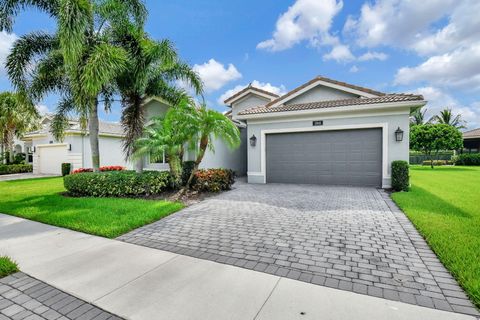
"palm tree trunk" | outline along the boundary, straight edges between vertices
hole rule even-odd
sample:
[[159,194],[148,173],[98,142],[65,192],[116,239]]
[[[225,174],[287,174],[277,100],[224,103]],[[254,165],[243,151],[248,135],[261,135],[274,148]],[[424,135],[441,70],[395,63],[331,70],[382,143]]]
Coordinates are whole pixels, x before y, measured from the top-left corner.
[[181,159],[178,155],[174,154],[175,155],[169,155],[168,164],[169,162],[170,171],[172,178],[172,186],[174,189],[178,188],[181,184],[181,178],[182,170]]
[[208,136],[203,136],[200,141],[199,152],[193,168],[191,172],[190,176],[185,186],[185,189],[189,189],[195,175],[195,174],[198,170],[200,164],[203,159],[204,156],[208,145],[209,140]]
[[89,113],[89,135],[91,148],[92,164],[93,169],[96,173],[99,171],[100,163],[99,140],[99,130],[98,107],[98,101],[96,98]]
[[14,145],[13,147],[14,141],[14,135],[13,130],[7,130],[6,134],[7,136],[7,148],[9,155],[7,163],[12,164],[14,161]]

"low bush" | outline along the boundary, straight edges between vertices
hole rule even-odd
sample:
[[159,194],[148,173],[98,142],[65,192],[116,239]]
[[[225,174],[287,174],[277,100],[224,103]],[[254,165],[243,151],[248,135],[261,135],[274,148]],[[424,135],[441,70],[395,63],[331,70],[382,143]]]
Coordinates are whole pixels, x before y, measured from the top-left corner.
[[9,174],[21,173],[32,172],[33,170],[33,166],[28,164],[21,164],[1,165],[0,163],[0,175]]
[[464,154],[460,154],[456,156],[452,157],[452,161],[457,165],[472,166],[479,166],[480,164],[480,153],[468,153]]
[[[182,185],[185,185],[187,182],[190,176],[192,171],[195,164],[195,161],[185,161],[184,163],[183,161],[182,172]],[[193,186],[193,183],[192,184]]]
[[195,174],[195,179],[194,183],[192,187],[195,190],[200,191],[213,192],[217,192],[225,190],[230,190],[232,185],[235,181],[235,175],[233,170],[227,169],[204,169],[198,170]]
[[391,176],[392,180],[392,188],[396,191],[408,191],[409,189],[409,166],[408,162],[400,160],[397,160],[392,162],[392,172]]
[[[114,171],[124,171],[126,168],[122,166],[104,166],[99,168],[99,171],[103,172]],[[80,168],[73,171],[72,174],[82,173],[89,172],[93,172],[93,168]]]
[[170,175],[168,172],[146,171],[139,174],[133,171],[112,171],[108,172],[89,172],[64,176],[64,186],[71,195],[78,196],[107,197],[118,197],[145,196],[159,194],[167,189],[170,184]]
[[[451,165],[454,163],[450,160],[433,160],[433,165],[436,166]],[[427,166],[431,166],[432,161],[431,160],[427,160],[422,162],[422,165]]]
[[62,176],[66,176],[66,175],[70,174],[71,170],[71,164],[69,163],[63,163],[62,162],[61,167]]

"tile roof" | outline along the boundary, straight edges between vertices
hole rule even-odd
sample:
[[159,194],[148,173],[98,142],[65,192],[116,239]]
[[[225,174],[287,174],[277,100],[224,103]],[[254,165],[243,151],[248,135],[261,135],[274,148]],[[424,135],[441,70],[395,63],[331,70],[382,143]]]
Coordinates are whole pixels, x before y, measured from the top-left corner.
[[223,101],[225,102],[223,103],[228,104],[228,102],[234,100],[245,92],[251,89],[251,90],[255,91],[268,95],[273,96],[271,97],[276,98],[280,96],[276,94],[259,88],[250,85],[228,98]]
[[283,105],[275,107],[268,107],[268,105],[247,109],[239,113],[241,115],[260,114],[279,112],[295,111],[316,109],[331,108],[370,104],[388,103],[410,101],[423,101],[423,95],[403,94],[388,94],[379,97],[369,98],[354,98],[335,100],[330,100],[307,103]]
[[281,96],[274,100],[266,104],[266,106],[270,106],[276,103],[281,100],[290,96],[306,87],[307,87],[317,81],[322,81],[337,85],[343,86],[349,88],[367,93],[372,95],[383,96],[387,94],[367,88],[355,85],[350,84],[325,77],[321,76],[318,76],[313,79]]
[[467,131],[463,133],[463,138],[480,138],[480,128],[476,128],[478,129],[472,129],[474,130]]
[[[122,136],[124,135],[124,132],[121,123],[99,121],[99,134],[110,134]],[[75,133],[82,132],[82,129],[80,125],[79,121],[74,120],[70,122],[70,128],[67,129],[66,132]],[[44,124],[40,130],[30,132],[25,135],[38,134],[48,134],[50,130],[50,122]],[[88,133],[88,127],[87,130]]]

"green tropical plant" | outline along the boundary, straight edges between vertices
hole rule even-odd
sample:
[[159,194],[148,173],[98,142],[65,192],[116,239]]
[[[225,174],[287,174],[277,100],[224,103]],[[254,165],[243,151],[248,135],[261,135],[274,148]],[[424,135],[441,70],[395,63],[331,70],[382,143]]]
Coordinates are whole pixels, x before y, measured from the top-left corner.
[[427,124],[423,125],[415,125],[410,128],[410,145],[412,150],[423,152],[430,160],[432,170],[434,166],[433,157],[441,151],[446,150],[456,150],[463,147],[463,140],[461,132],[456,128],[450,125],[444,124]]
[[203,85],[199,76],[190,66],[179,59],[178,54],[172,43],[168,40],[157,41],[150,39],[143,29],[131,24],[127,25],[112,31],[112,38],[115,44],[120,46],[128,52],[129,58],[123,71],[116,80],[116,84],[121,97],[122,111],[121,121],[125,130],[124,149],[127,159],[134,151],[135,141],[141,137],[144,128],[145,118],[143,105],[147,98],[153,96],[161,98],[169,105],[177,105],[182,100],[190,99],[185,91],[176,87],[175,84],[179,81],[191,87],[197,95],[201,95],[203,91]]
[[[54,0],[50,1],[38,0],[1,0],[0,5],[0,26],[2,30],[11,31],[13,20],[18,13],[28,6],[34,6],[55,18],[57,22],[57,30],[55,34],[35,33],[22,37],[15,46],[7,62],[8,73],[17,89],[38,98],[50,91],[60,91],[64,96],[58,108],[53,127],[59,136],[65,126],[67,113],[73,111],[79,115],[85,127],[88,120],[92,159],[94,170],[99,169],[98,124],[98,104],[105,101],[106,109],[110,106],[114,90],[112,85],[117,76],[125,70],[129,54],[121,47],[113,44],[110,37],[112,30],[123,28],[128,23],[142,27],[146,16],[146,8],[141,0]],[[32,79],[28,79],[28,67],[39,55],[43,57],[33,73]]]
[[410,114],[410,124],[413,125],[422,125],[426,123],[425,116],[427,109],[417,108],[418,109],[414,109]]
[[462,129],[466,128],[465,123],[466,122],[462,119],[460,114],[454,115],[451,108],[445,108],[444,110],[440,111],[439,115],[434,116],[431,120],[433,122],[441,124],[446,124],[454,127],[458,129]]
[[142,137],[136,140],[133,156],[134,159],[142,159],[146,156],[153,158],[162,158],[165,156],[168,160],[172,181],[173,188],[178,188],[182,182],[182,163],[185,152],[185,148],[193,148],[197,131],[195,114],[195,110],[190,101],[186,100],[182,100],[175,106],[170,108],[164,116],[152,118],[151,123],[144,129],[144,133]]
[[17,93],[8,92],[0,93],[0,134],[2,149],[8,150],[10,163],[14,162],[13,142],[15,136],[20,137],[27,132],[32,130],[38,127],[39,115],[33,104]]

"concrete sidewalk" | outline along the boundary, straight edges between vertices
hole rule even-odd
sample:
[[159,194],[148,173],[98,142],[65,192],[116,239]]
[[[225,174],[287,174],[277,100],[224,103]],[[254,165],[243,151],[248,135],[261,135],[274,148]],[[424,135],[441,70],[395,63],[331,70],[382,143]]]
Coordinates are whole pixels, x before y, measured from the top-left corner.
[[329,288],[231,266],[102,238],[0,214],[0,255],[8,255],[17,261],[22,271],[57,288],[117,315],[129,319],[260,319],[264,320],[301,319],[412,319],[459,319],[476,319],[469,316],[406,304]]

